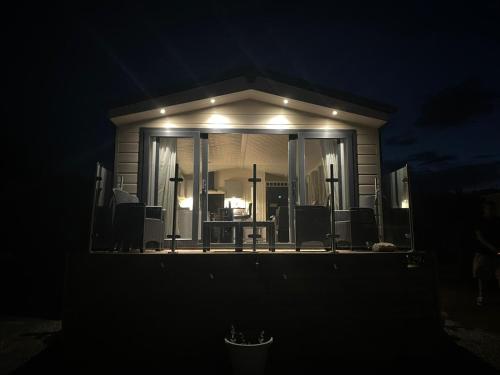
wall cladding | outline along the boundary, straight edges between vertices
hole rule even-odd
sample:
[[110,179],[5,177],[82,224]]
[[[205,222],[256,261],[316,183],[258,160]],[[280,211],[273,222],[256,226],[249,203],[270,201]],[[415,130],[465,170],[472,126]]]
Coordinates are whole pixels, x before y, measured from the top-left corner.
[[357,144],[359,197],[360,207],[373,207],[375,187],[374,183],[376,178],[380,181],[380,160],[378,129],[356,126],[276,106],[261,102],[251,101],[243,101],[225,105],[165,118],[161,118],[142,124],[122,126],[117,129],[116,148],[116,163],[115,168],[116,176],[123,176],[125,181],[125,189],[132,193],[137,193],[137,177],[139,154],[139,131],[141,127],[164,127],[166,120],[172,127],[202,127],[210,124],[215,113],[219,116],[226,116],[230,124],[238,126],[255,127],[263,126],[277,119],[287,118],[288,126],[294,126],[313,129],[319,126],[335,129],[355,129],[357,133]]

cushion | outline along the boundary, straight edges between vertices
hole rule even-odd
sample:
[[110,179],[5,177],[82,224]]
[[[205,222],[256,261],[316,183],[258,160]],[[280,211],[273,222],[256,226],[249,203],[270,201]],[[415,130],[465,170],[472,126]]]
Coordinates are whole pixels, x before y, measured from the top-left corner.
[[378,242],[380,243],[376,243],[372,246],[372,250],[374,251],[383,252],[388,252],[395,251],[398,249],[397,246],[391,243],[385,242]]

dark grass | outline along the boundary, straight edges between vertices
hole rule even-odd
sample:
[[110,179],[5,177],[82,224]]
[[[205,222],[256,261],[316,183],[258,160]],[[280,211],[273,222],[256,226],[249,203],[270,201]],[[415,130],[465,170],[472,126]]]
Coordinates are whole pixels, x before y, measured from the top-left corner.
[[[333,347],[331,356],[316,357],[311,353],[301,360],[292,360],[288,363],[276,363],[273,359],[271,351],[266,374],[297,374],[322,373],[326,374],[353,373],[369,373],[400,374],[433,372],[444,373],[460,373],[464,371],[470,371],[476,374],[498,374],[499,372],[476,356],[456,344],[450,337],[443,333],[437,351],[429,356],[408,356],[396,358],[385,358],[381,356],[374,361],[368,361],[361,357],[356,359],[344,360],[335,357]],[[154,364],[137,362],[132,358],[123,358],[122,363],[112,363],[96,362],[93,358],[77,363],[65,361],[63,341],[59,338],[53,341],[52,345],[14,372],[14,375],[49,374],[59,374],[134,373],[148,374],[153,373],[168,373],[231,374],[228,355],[217,360],[217,368],[205,366],[203,356],[194,355],[179,361],[174,352],[167,353]]]

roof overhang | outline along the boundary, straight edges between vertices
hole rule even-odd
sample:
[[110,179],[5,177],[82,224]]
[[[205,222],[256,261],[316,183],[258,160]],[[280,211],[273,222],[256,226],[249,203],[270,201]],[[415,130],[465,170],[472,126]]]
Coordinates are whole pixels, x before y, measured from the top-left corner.
[[[111,110],[109,114],[111,121],[118,126],[147,121],[162,117],[188,112],[244,100],[256,100],[279,106],[284,106],[284,99],[289,100],[285,107],[292,109],[328,118],[335,117],[336,120],[373,127],[380,127],[386,123],[393,109],[386,110],[376,106],[336,97],[260,77],[251,78],[245,77],[239,77],[179,92]],[[165,114],[160,113],[161,108],[165,110]],[[332,114],[333,110],[337,111],[336,116]],[[215,99],[214,104],[210,99]]]

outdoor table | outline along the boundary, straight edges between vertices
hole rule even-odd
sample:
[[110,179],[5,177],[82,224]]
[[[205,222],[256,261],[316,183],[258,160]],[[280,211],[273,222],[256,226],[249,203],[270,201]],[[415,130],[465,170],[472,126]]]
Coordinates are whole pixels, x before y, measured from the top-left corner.
[[[203,252],[210,251],[212,227],[217,227],[221,228],[230,227],[235,227],[235,251],[243,251],[243,231],[245,227],[253,227],[253,221],[203,221]],[[256,227],[266,227],[267,239],[270,251],[275,251],[275,225],[274,221],[256,221]]]

